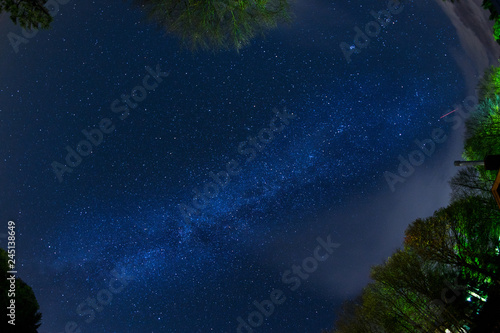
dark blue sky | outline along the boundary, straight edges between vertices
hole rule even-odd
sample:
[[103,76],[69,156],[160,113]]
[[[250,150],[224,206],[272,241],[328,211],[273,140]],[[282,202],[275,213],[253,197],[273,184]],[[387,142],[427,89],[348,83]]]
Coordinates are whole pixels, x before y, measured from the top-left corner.
[[[21,30],[2,17],[0,59],[0,234],[6,230],[8,219],[17,222],[18,275],[32,286],[42,309],[44,333],[64,332],[66,323],[74,321],[82,332],[237,332],[238,317],[246,318],[256,307],[251,303],[269,298],[273,289],[280,289],[286,298],[255,332],[315,332],[332,326],[335,311],[345,299],[356,295],[368,280],[370,266],[379,263],[402,243],[403,230],[415,217],[428,215],[448,201],[447,180],[452,173],[451,161],[460,157],[461,132],[438,118],[466,98],[468,85],[456,58],[462,53],[457,31],[436,3],[408,4],[348,65],[339,46],[342,41],[354,46],[354,29],[374,20],[369,11],[386,9],[386,2],[351,1],[347,2],[299,1],[294,5],[295,21],[289,26],[281,26],[240,51],[190,53],[179,49],[178,40],[167,36],[145,21],[140,10],[120,1],[62,4],[50,30],[41,32],[14,51],[7,38],[9,31],[21,36]],[[412,141],[430,138],[433,128],[442,128],[448,139],[392,193],[384,178],[384,171],[397,172],[399,155],[406,156],[418,147]],[[51,166],[54,161],[65,164],[66,146],[76,150],[86,131],[96,128],[102,120],[114,128],[60,183]],[[212,181],[210,173],[224,171],[231,160],[239,165],[225,187],[186,223],[178,204],[191,205],[195,191]],[[123,120],[110,108],[113,101],[130,92],[155,68],[170,74],[158,78],[157,85]],[[296,264],[311,263],[320,238],[340,244],[294,291],[290,289],[295,283],[283,283],[282,276]],[[294,115],[294,119],[274,121],[283,128],[248,161],[250,143],[276,117],[274,110]],[[92,309],[91,299],[98,297],[106,304]],[[113,279],[114,272],[120,275],[121,283]]]

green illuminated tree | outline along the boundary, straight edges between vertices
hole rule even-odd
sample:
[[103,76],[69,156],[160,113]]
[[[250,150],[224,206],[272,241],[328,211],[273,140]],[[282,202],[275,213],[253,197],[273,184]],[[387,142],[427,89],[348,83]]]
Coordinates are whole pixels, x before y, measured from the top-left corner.
[[[447,293],[447,282],[453,281],[457,275],[458,270],[446,265],[439,265],[425,260],[407,247],[397,251],[383,264],[372,268],[371,276],[374,281],[364,288],[362,294],[354,301],[346,301],[337,317],[334,333],[390,333],[447,332],[448,329],[457,333],[463,324],[471,322],[470,313],[472,312],[466,300],[467,294],[463,292],[456,295]],[[443,289],[446,300],[449,304],[442,306]]]
[[[500,67],[492,66],[485,70],[484,74],[480,81],[478,85],[478,96],[481,101],[487,98],[491,99],[495,99],[496,95],[500,94]],[[495,23],[495,27],[499,24]]]
[[[500,212],[491,192],[491,188],[496,172],[486,172],[483,167],[470,167],[462,169],[451,179],[452,201],[450,205],[435,212],[431,217],[416,220],[407,227],[402,249],[398,250],[383,264],[372,268],[371,276],[373,280],[363,291],[358,299],[346,302],[338,314],[333,333],[349,333],[368,332],[372,333],[431,332],[466,332],[477,333],[492,332],[494,327],[498,328],[500,324],[496,316],[500,308]],[[482,99],[466,124],[466,136],[464,158],[470,160],[483,160],[486,155],[500,154],[500,95],[500,69],[492,67],[486,74],[479,88]]]
[[494,209],[493,203],[486,204],[480,198],[471,197],[462,200],[456,201],[445,208],[438,210],[433,216],[426,219],[417,219],[406,230],[405,244],[410,247],[425,260],[445,265],[449,265],[458,269],[463,269],[463,275],[470,283],[479,287],[487,280],[500,282],[497,267],[500,231],[499,224],[500,220],[499,211]]
[[496,19],[493,28],[493,35],[498,44],[499,42],[500,44],[500,20],[498,19]]
[[53,19],[49,13],[48,9],[44,6],[47,0],[0,0],[0,13],[5,12],[9,13],[12,21],[16,24],[20,25],[21,27],[29,30],[39,28],[48,29]]
[[[492,99],[487,98],[479,104],[466,123],[466,137],[464,147],[465,151],[463,155],[467,160],[483,160],[486,155],[500,154],[500,96],[496,96]],[[494,180],[497,172],[485,171],[483,167],[477,167],[484,180]]]
[[443,296],[443,290],[447,291],[447,284],[456,280],[459,271],[449,266],[437,264],[426,260],[419,256],[411,249],[407,247],[403,250],[397,250],[383,265],[375,266],[372,270],[372,277],[375,281],[389,290],[391,295],[401,298],[397,303],[400,308],[401,314],[399,321],[411,331],[419,331],[428,332],[434,329],[439,331],[457,330],[466,322],[470,322],[468,317],[469,311],[466,300],[467,294],[458,289],[457,295],[444,293],[448,305],[443,309],[437,306],[441,303]]
[[134,0],[145,12],[149,19],[169,33],[179,37],[185,45],[193,50],[198,48],[211,50],[228,49],[240,49],[249,43],[256,35],[276,26],[280,22],[286,22],[290,20],[289,5],[287,0]]

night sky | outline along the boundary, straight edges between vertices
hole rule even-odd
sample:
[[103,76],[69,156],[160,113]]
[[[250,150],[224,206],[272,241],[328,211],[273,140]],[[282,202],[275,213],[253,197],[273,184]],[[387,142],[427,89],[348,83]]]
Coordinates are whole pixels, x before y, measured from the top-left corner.
[[[16,221],[18,275],[34,289],[43,317],[40,333],[71,332],[76,325],[83,332],[237,332],[238,316],[247,321],[257,302],[271,299],[273,290],[281,291],[281,302],[254,332],[318,332],[333,325],[335,311],[345,299],[355,297],[369,280],[369,267],[380,263],[402,244],[404,228],[415,218],[428,216],[449,201],[448,180],[455,171],[452,161],[460,158],[464,128],[439,118],[471,95],[478,74],[500,54],[492,42],[491,31],[469,33],[458,25],[457,14],[435,1],[408,2],[348,64],[340,47],[342,42],[354,46],[355,29],[375,20],[369,12],[387,9],[387,1],[354,1],[298,0],[293,4],[294,21],[257,38],[240,51],[192,52],[179,48],[179,41],[148,23],[140,9],[127,2],[112,0],[105,3],[72,1],[60,6],[50,31],[41,31],[14,50],[7,37],[10,32],[22,36],[20,28],[13,25],[5,14],[0,19],[0,232],[6,233],[8,220]],[[399,154],[405,158],[418,147],[413,141],[429,139],[437,127],[443,131],[433,153],[392,191],[384,176],[385,171],[397,174]],[[83,143],[81,161],[58,179],[52,165],[68,163],[65,159],[92,130],[101,127],[102,138],[96,133],[90,154]],[[192,206],[197,191],[208,193],[214,197]],[[123,102],[136,86],[149,86],[135,90],[136,101]],[[294,273],[294,265],[305,265],[311,273]],[[6,238],[0,234],[0,246],[6,249]]]

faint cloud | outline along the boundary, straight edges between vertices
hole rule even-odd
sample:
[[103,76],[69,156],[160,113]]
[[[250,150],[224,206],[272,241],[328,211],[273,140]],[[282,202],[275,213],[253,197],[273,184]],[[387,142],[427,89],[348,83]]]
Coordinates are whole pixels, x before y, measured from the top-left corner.
[[448,17],[455,28],[460,42],[461,48],[458,47],[450,49],[450,53],[462,71],[466,81],[467,91],[468,94],[473,94],[479,77],[482,77],[485,68],[493,64],[497,64],[497,57],[500,53],[500,47],[493,37],[493,21],[489,21],[489,12],[481,7],[481,0],[463,1],[452,3],[448,1],[436,0],[437,3]]

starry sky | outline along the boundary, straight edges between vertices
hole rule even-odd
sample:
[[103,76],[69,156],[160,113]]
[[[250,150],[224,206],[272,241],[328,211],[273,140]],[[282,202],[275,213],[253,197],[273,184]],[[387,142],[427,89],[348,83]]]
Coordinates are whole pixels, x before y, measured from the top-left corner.
[[[72,1],[60,6],[50,30],[39,32],[13,49],[8,34],[24,35],[4,16],[0,17],[0,244],[5,249],[7,221],[16,221],[18,276],[32,286],[44,315],[40,333],[57,333],[78,328],[82,332],[237,332],[238,317],[246,319],[256,308],[253,302],[267,300],[276,288],[287,298],[253,332],[317,332],[332,325],[341,302],[356,295],[369,280],[369,267],[382,262],[403,240],[403,230],[414,218],[428,216],[449,201],[448,179],[456,171],[451,163],[461,155],[463,129],[439,118],[472,94],[477,77],[500,54],[489,33],[486,13],[479,11],[464,21],[470,11],[460,11],[432,0],[406,4],[369,43],[347,62],[339,45],[344,42],[354,47],[355,27],[362,27],[374,19],[369,12],[387,9],[387,1],[357,1],[297,0],[293,5],[294,21],[255,39],[241,51],[191,52],[179,48],[179,41],[151,25],[138,8],[127,2],[112,0],[105,3]],[[386,171],[397,173],[399,155],[406,156],[417,148],[413,140],[429,139],[434,128],[441,128],[447,139],[402,183],[397,183],[393,192],[383,176]],[[283,283],[282,276],[314,255],[319,239],[336,243],[335,249],[292,291],[293,283]],[[86,139],[82,131],[91,131],[104,123],[106,131],[79,164],[58,178],[53,169],[54,162],[65,164],[66,155]],[[213,175],[227,170],[229,162],[236,170],[214,196],[187,218],[185,207],[192,207],[195,194],[213,181]],[[152,90],[135,91],[138,102],[129,100],[126,116],[121,98],[144,84],[145,76]],[[252,148],[252,141],[261,134],[267,141]],[[272,122],[281,131],[269,131]],[[103,301],[92,307],[93,298]]]

